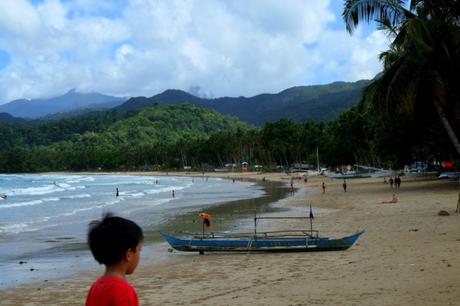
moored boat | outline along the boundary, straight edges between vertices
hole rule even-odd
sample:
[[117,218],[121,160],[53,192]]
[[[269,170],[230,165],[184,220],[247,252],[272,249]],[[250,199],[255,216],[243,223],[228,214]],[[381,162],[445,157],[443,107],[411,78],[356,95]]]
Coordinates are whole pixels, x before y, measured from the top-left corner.
[[349,173],[345,173],[329,174],[328,177],[336,179],[348,179],[363,178],[367,178],[371,177],[371,175],[367,173],[358,173],[350,171]]
[[207,252],[253,252],[257,251],[266,252],[301,252],[346,250],[352,246],[364,232],[363,229],[352,235],[340,238],[319,237],[318,232],[307,230],[306,231],[286,232],[271,232],[244,234],[217,234],[211,233],[203,235],[193,235],[186,237],[177,237],[161,232],[160,233],[167,242],[176,250],[202,253]]

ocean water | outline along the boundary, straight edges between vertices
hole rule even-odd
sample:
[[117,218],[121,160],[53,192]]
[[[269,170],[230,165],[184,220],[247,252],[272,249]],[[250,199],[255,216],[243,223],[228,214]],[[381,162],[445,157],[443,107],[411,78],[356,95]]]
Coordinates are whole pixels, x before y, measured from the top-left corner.
[[[158,231],[176,229],[179,223],[183,230],[199,230],[201,226],[194,216],[203,209],[210,210],[222,203],[246,199],[257,199],[266,195],[261,185],[250,182],[234,181],[220,178],[159,176],[50,174],[22,174],[20,175],[0,175],[0,194],[6,194],[9,198],[0,201],[0,288],[20,286],[32,282],[44,281],[54,277],[61,277],[94,265],[94,261],[91,257],[86,245],[86,234],[88,223],[101,217],[104,212],[109,211],[117,215],[134,220],[144,229],[146,244],[160,241]],[[216,228],[221,223],[216,218]],[[116,187],[120,193],[116,197]],[[231,210],[239,209],[232,205]]]

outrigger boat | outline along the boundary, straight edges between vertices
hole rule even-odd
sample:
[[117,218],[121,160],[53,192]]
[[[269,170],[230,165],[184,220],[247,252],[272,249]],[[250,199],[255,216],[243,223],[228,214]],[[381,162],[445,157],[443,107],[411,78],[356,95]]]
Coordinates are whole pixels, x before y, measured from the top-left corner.
[[186,237],[176,237],[160,232],[163,238],[175,249],[179,251],[198,252],[202,254],[205,252],[297,252],[327,251],[346,250],[352,246],[365,231],[361,229],[352,235],[340,238],[320,237],[318,231],[312,229],[284,231],[257,232],[256,228],[258,220],[265,219],[314,219],[310,210],[310,217],[254,217],[255,228],[253,233],[236,233],[232,234],[222,233],[205,233],[203,221],[203,231],[200,235],[192,234]]

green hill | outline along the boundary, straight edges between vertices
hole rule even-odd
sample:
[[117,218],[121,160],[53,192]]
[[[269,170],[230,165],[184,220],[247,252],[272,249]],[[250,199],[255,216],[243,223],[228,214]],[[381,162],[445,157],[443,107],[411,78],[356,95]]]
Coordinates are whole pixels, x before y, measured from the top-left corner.
[[0,124],[0,172],[60,170],[67,170],[131,168],[135,165],[148,165],[156,164],[154,158],[166,153],[169,148],[178,147],[182,143],[205,141],[213,134],[229,132],[244,131],[251,129],[249,125],[235,118],[224,116],[214,111],[202,108],[192,104],[183,103],[175,105],[156,104],[140,110],[122,113],[116,111],[106,112],[95,112],[88,115],[65,119],[40,125],[24,124]]
[[149,98],[143,97],[131,98],[116,109],[123,111],[136,110],[157,103],[173,104],[183,102],[190,102],[203,107],[215,110],[223,114],[235,116],[249,123],[261,126],[266,123],[275,121],[284,118],[297,122],[314,121],[328,121],[336,119],[340,113],[357,104],[361,98],[363,89],[369,81],[362,80],[357,82],[337,82],[325,85],[301,86],[290,88],[276,94],[263,94],[248,98],[244,97],[225,97],[214,99],[199,98],[180,90],[169,90]]

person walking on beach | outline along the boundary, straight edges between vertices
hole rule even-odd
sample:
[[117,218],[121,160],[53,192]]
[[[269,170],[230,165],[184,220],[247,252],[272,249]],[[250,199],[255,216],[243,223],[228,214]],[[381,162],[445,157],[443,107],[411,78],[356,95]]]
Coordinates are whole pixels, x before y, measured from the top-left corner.
[[456,213],[460,213],[460,194],[459,192],[459,196],[457,204]]
[[390,177],[389,182],[391,189],[393,189],[393,185],[394,181],[393,177]]
[[143,238],[143,230],[134,222],[108,213],[103,216],[102,220],[92,221],[89,225],[88,238],[87,242],[92,253],[97,263],[106,265],[104,274],[95,280],[88,292],[85,305],[88,306],[138,306],[139,302],[135,288],[125,280],[125,275],[129,275],[134,272],[140,260],[140,255]]
[[347,185],[346,180],[344,180],[342,185],[343,187],[344,192],[348,191],[347,190]]
[[398,191],[400,188],[401,182],[401,178],[398,176],[396,176],[395,179],[395,187]]
[[324,182],[322,182],[322,193],[325,194],[326,187]]
[[294,195],[295,191],[295,189],[293,184],[291,181],[290,188],[291,195]]

